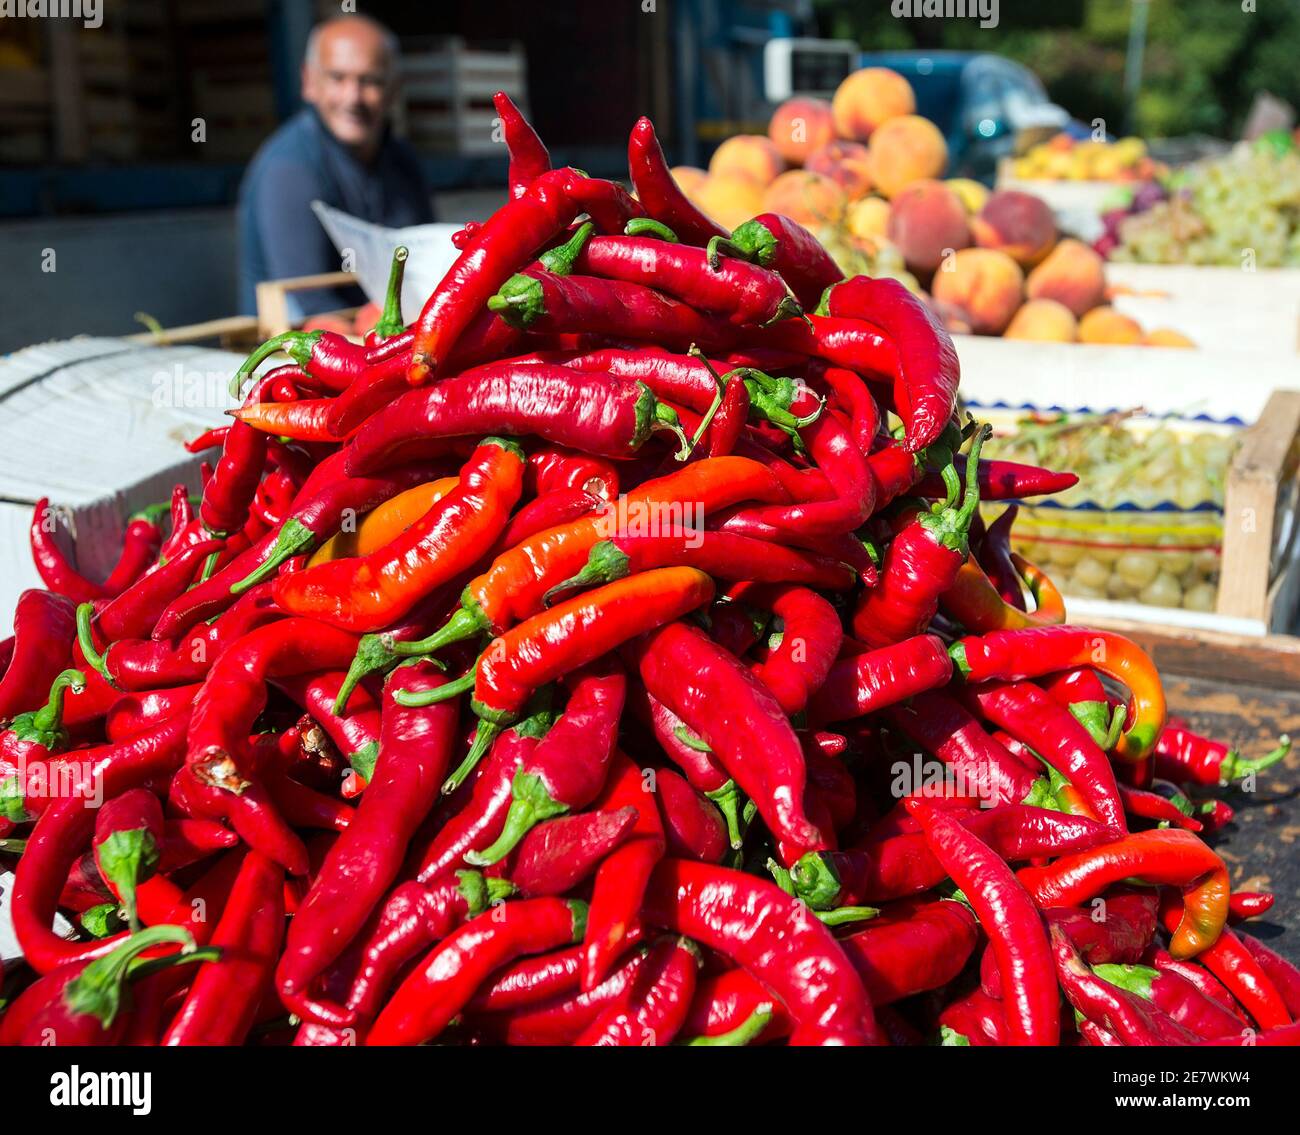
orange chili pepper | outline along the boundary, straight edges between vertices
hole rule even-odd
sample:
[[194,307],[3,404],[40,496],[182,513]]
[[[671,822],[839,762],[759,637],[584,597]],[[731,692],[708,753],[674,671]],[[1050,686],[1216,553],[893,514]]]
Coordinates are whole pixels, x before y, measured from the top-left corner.
[[1152,659],[1135,643],[1117,633],[1067,625],[999,631],[960,639],[950,647],[956,671],[973,683],[991,680],[1018,681],[1086,665],[1124,684],[1130,695],[1125,728],[1113,751],[1123,760],[1138,763],[1149,757],[1166,722],[1166,702],[1160,678]]
[[1080,906],[1112,885],[1127,879],[1138,879],[1148,883],[1180,886],[1183,892],[1183,914],[1171,937],[1170,952],[1176,958],[1193,957],[1213,945],[1224,929],[1229,911],[1230,882],[1224,861],[1193,833],[1177,829],[1155,829],[1125,836],[1118,841],[1058,859],[1046,867],[1025,867],[1017,876],[1041,908]]
[[392,624],[426,595],[474,564],[492,545],[504,527],[521,493],[525,460],[522,450],[511,440],[485,438],[462,469],[458,486],[396,539],[367,556],[332,561],[307,570],[278,577],[272,590],[277,604],[288,613],[309,616],[345,629],[367,631]]
[[236,419],[262,432],[295,440],[315,442],[336,442],[345,440],[328,425],[328,418],[336,400],[332,398],[304,399],[294,402],[257,402],[227,412]]
[[431,507],[457,487],[460,478],[452,476],[438,479],[415,486],[395,496],[366,514],[353,532],[340,532],[321,545],[308,561],[308,568],[343,558],[367,555],[398,537],[426,514]]
[[1012,553],[1011,559],[1034,599],[1035,611],[1025,612],[1007,603],[974,557],[969,558],[958,570],[955,582],[940,598],[941,606],[969,632],[981,634],[1001,630],[1016,630],[1034,626],[1058,625],[1065,621],[1066,613],[1063,597],[1046,573],[1024,558]]

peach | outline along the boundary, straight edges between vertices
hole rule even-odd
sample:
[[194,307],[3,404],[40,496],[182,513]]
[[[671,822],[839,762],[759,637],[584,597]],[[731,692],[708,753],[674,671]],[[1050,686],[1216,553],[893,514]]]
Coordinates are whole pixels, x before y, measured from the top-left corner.
[[999,334],[1005,329],[1021,302],[1024,278],[1020,266],[1008,255],[998,250],[967,248],[957,252],[940,266],[932,281],[932,292],[936,301],[957,307],[969,316],[972,329],[976,334]]
[[823,226],[839,224],[843,217],[847,202],[844,192],[832,179],[816,173],[792,170],[782,174],[768,186],[763,195],[762,211],[778,213],[787,216],[813,231]]
[[835,140],[810,154],[804,162],[804,169],[829,177],[840,185],[850,200],[857,200],[870,192],[872,185],[869,152],[867,147],[855,142]]
[[785,101],[774,112],[768,126],[768,137],[784,160],[792,165],[803,165],[811,153],[834,141],[835,137],[832,115],[831,104],[821,99],[809,97],[795,97]]
[[1147,332],[1142,341],[1143,345],[1177,348],[1196,348],[1196,343],[1182,333],[1172,329],[1160,328]]
[[1025,303],[1019,308],[1003,333],[1003,338],[1040,341],[1074,342],[1077,332],[1077,322],[1074,315],[1065,305],[1050,299],[1034,299]]
[[878,190],[885,196],[891,198],[908,185],[919,180],[940,177],[947,163],[947,147],[943,136],[936,126],[928,120],[914,115],[907,115],[886,121],[873,134],[869,145],[871,176]]
[[785,169],[785,163],[777,149],[765,135],[738,135],[725,140],[714,153],[709,163],[708,172],[713,176],[748,177],[761,187],[768,185]]
[[944,182],[961,200],[968,213],[973,216],[979,213],[990,196],[990,191],[983,183],[967,178],[952,178]]
[[714,176],[710,175],[692,199],[702,211],[727,229],[734,229],[763,211],[763,188],[750,178],[734,176]]
[[890,203],[879,197],[871,196],[852,202],[847,210],[845,219],[846,227],[853,236],[879,243],[886,235],[892,210]]
[[669,171],[679,187],[688,197],[692,197],[699,192],[708,176],[707,172],[697,167],[689,166],[676,166]]
[[1080,342],[1099,344],[1132,345],[1141,343],[1143,336],[1142,329],[1136,321],[1105,305],[1092,308],[1079,320],[1078,337]]
[[899,250],[910,271],[926,274],[937,268],[946,251],[965,248],[971,244],[971,234],[964,207],[955,193],[939,181],[925,180],[913,183],[897,195],[892,203],[887,232],[888,238]]
[[881,124],[893,118],[914,114],[916,108],[915,95],[909,82],[901,75],[887,68],[870,67],[854,71],[844,79],[833,96],[832,109],[835,132],[843,139],[866,142]]
[[1025,268],[1032,267],[1050,252],[1058,237],[1057,227],[1050,207],[1040,198],[1035,195],[1015,190],[999,190],[991,195],[970,225],[976,242],[980,247],[1001,249]]
[[1029,273],[1026,290],[1030,299],[1054,299],[1068,307],[1075,316],[1079,317],[1102,302],[1105,296],[1106,285],[1103,260],[1091,247],[1075,239],[1069,238],[1060,241],[1047,257]]

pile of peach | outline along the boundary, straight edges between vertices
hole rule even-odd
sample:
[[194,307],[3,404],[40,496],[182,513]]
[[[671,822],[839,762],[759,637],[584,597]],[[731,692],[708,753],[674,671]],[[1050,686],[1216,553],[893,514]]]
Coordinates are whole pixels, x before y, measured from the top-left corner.
[[1152,179],[1166,172],[1166,167],[1149,156],[1144,141],[1135,137],[1127,137],[1112,141],[1089,139],[1077,140],[1065,134],[1060,134],[1033,147],[1013,162],[1014,177],[1026,179],[1066,180],[1141,181]]

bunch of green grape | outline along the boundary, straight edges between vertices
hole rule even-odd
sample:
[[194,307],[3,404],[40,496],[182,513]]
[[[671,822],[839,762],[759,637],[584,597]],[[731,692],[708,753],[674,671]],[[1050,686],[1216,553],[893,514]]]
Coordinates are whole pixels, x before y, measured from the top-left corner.
[[1300,150],[1242,144],[1222,157],[1187,168],[1172,181],[1176,191],[1170,199],[1119,223],[1119,245],[1111,252],[1112,259],[1133,262],[1241,266],[1252,255],[1255,268],[1300,266]]
[[[1050,507],[1025,507],[1014,531],[1017,549],[1045,570],[1065,594],[1207,611],[1214,610],[1219,566],[1224,488],[1236,438],[1212,431],[1184,434],[1162,425],[1145,434],[1117,414],[1023,422],[1015,434],[991,439],[991,453],[1006,459],[1077,472],[1080,484],[1051,498],[1060,505],[1096,504],[1099,509],[1065,511]],[[1172,502],[1176,509],[1143,512]],[[985,517],[990,520],[1001,508],[990,505]],[[1116,512],[1120,505],[1136,506]]]

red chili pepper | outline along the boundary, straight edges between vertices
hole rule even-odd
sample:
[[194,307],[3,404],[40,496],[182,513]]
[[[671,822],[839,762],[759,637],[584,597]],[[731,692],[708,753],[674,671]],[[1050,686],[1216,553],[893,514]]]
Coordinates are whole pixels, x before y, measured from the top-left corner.
[[[372,779],[380,745],[381,714],[378,704],[363,690],[352,703],[347,717],[333,714],[333,706],[345,677],[342,671],[336,670],[313,675],[307,674],[291,675],[276,680],[274,685],[310,714],[310,729],[323,731],[356,775],[366,783]],[[313,739],[304,731],[304,747],[311,748]]]
[[136,911],[136,887],[155,873],[160,863],[164,838],[164,822],[161,803],[153,791],[143,788],[129,790],[104,804],[97,812],[93,848],[99,875],[121,903],[132,929],[138,930],[140,926]]
[[349,474],[356,476],[423,455],[444,453],[450,437],[485,433],[489,427],[514,434],[535,434],[557,444],[574,446],[605,457],[630,457],[655,430],[666,429],[684,438],[672,412],[658,405],[650,389],[592,373],[573,372],[563,368],[501,364],[442,382],[428,390],[407,393],[369,420],[352,441],[346,460]]
[[[368,367],[391,358],[407,350],[412,342],[411,336],[395,335],[376,347],[354,343],[344,336],[332,331],[318,329],[311,331],[286,331],[266,341],[250,354],[237,370],[230,383],[231,394],[238,394],[243,384],[266,359],[277,353],[284,353],[314,381],[334,392],[343,391],[364,374]],[[279,368],[274,374],[279,374],[285,368]]]
[[491,981],[485,984],[470,1002],[468,1010],[475,1013],[510,1011],[535,1005],[558,994],[565,995],[577,991],[583,946],[577,945],[565,949],[518,961],[498,971]]
[[535,131],[505,92],[499,91],[493,95],[493,102],[502,127],[503,136],[509,155],[508,183],[511,199],[519,198],[526,192],[535,179],[551,169],[549,153]]
[[503,880],[486,880],[476,871],[463,870],[430,886],[412,880],[398,885],[389,895],[362,946],[360,962],[346,997],[346,1010],[356,1022],[371,1022],[378,1013],[383,999],[405,964],[434,943],[446,937],[454,927],[468,919],[473,919],[512,893],[513,888]]
[[109,595],[116,596],[136,582],[140,577],[156,560],[160,547],[162,534],[157,522],[160,506],[155,506],[140,511],[129,518],[123,539],[122,550],[114,567],[104,581],[103,590]]
[[[457,709],[455,703],[424,709],[406,709],[390,700],[394,686],[391,680],[386,692],[378,763],[352,823],[330,850],[294,920],[275,975],[280,996],[299,1016],[316,1016],[305,995],[312,981],[335,959],[368,918],[371,910],[396,876],[414,832],[435,801],[454,746]],[[398,670],[403,688],[435,689],[445,681],[435,667],[424,662]]]
[[1262,916],[1271,910],[1275,904],[1276,896],[1268,892],[1235,891],[1230,898],[1229,907],[1229,922],[1233,924]]
[[601,863],[631,836],[637,819],[635,808],[625,807],[612,812],[588,812],[562,816],[539,824],[530,830],[510,857],[506,873],[523,897],[559,896],[569,892],[591,875]]
[[1185,1045],[1195,1041],[1196,1035],[1137,994],[1103,980],[1085,965],[1065,933],[1058,926],[1051,929],[1053,958],[1062,989],[1070,1003],[1081,1015],[1097,1024],[1125,1045]]
[[283,898],[284,878],[282,867],[253,850],[246,855],[228,901],[212,936],[212,943],[223,950],[223,957],[200,968],[185,1000],[161,1042],[165,1045],[242,1045],[252,1025],[284,938],[285,914]]
[[825,683],[808,704],[809,721],[820,724],[860,717],[946,684],[952,675],[951,659],[945,662],[946,649],[938,636],[923,634],[879,649],[867,651],[838,661],[831,667]]
[[755,976],[779,998],[795,1023],[790,1043],[798,1045],[819,1044],[865,1045],[879,1040],[870,1002],[860,979],[827,928],[797,901],[774,885],[743,873],[712,865],[671,859],[662,862],[651,877],[642,913],[647,922],[664,927],[728,956]]
[[607,812],[629,807],[636,809],[637,817],[631,838],[605,860],[597,871],[585,933],[581,985],[584,991],[593,991],[610,973],[616,959],[640,934],[639,910],[651,873],[664,854],[665,838],[657,807],[647,791],[642,771],[622,753],[616,752],[611,760],[608,782],[593,808]]
[[830,316],[860,318],[878,327],[895,343],[899,365],[894,373],[894,402],[906,426],[905,447],[915,453],[935,441],[949,422],[955,408],[961,368],[950,336],[926,305],[895,279],[858,276],[835,286],[829,293],[828,308]]
[[249,403],[228,412],[240,424],[257,433],[307,442],[334,443],[345,439],[331,426],[330,419],[335,406],[332,398],[303,399],[293,402],[263,402]]
[[71,646],[76,634],[74,605],[69,599],[49,591],[28,588],[20,596],[15,610],[13,645],[9,661],[0,680],[0,720],[8,720],[41,704],[49,694],[54,682],[71,656]]
[[85,677],[81,671],[69,669],[59,674],[51,685],[47,702],[39,708],[15,715],[0,735],[0,774],[7,775],[12,770],[17,771],[22,765],[46,760],[68,746],[69,734],[64,725],[63,714],[65,692],[70,689],[79,692],[85,689]]
[[[467,853],[464,859],[476,867],[488,866],[504,858],[537,822],[588,806],[599,794],[604,786],[626,695],[626,677],[617,664],[589,669],[572,679],[572,692],[563,715],[536,747],[520,764],[512,780],[512,801],[502,833],[489,847]],[[454,775],[452,781],[458,785],[461,778]]]
[[979,940],[979,926],[966,904],[952,901],[907,900],[890,906],[881,916],[838,942],[861,977],[873,1005],[882,1006],[919,993],[944,986],[961,972]]
[[1036,686],[1029,682],[1007,683],[988,682],[968,689],[968,705],[986,719],[1020,740],[1060,773],[1096,816],[1119,832],[1127,831],[1123,804],[1110,762],[1077,720]]
[[506,903],[500,909],[477,917],[455,931],[422,960],[380,1012],[365,1043],[371,1045],[416,1044],[435,1038],[468,1002],[479,985],[493,970],[523,954],[540,952],[582,939],[587,907],[581,902],[543,898]]
[[754,673],[774,695],[789,716],[802,712],[811,696],[821,688],[840,651],[843,633],[838,614],[828,601],[809,588],[786,585],[746,585],[735,596],[739,601],[770,610],[780,622],[778,644],[770,647],[764,660],[754,667]]
[[277,604],[288,613],[320,619],[339,627],[361,631],[384,628],[408,613],[420,600],[476,563],[499,536],[522,490],[524,455],[514,442],[489,437],[482,442],[461,471],[460,485],[432,506],[426,514],[393,541],[367,556],[331,561],[276,579],[273,591]]
[[947,1006],[939,1016],[941,1044],[945,1046],[975,1046],[1006,1045],[1008,1031],[1006,1017],[1001,1001],[993,998],[978,987],[969,994]]
[[1019,511],[1019,505],[1013,503],[1007,506],[994,522],[989,524],[976,551],[978,563],[988,576],[1005,602],[1022,611],[1026,609],[1021,580],[1011,557],[1011,531]]
[[997,854],[950,815],[914,797],[907,802],[907,809],[920,821],[928,845],[970,903],[987,935],[1001,972],[1008,1040],[1012,1045],[1057,1045],[1059,1038],[1059,1000],[1050,965],[1051,948],[1040,917],[1028,893]]
[[783,1006],[762,984],[743,968],[734,968],[716,974],[700,976],[682,1034],[694,1037],[719,1037],[729,1034],[757,1018],[762,1022],[761,1029],[750,1041],[768,1041],[788,1036],[793,1026]]
[[1233,1015],[1238,1021],[1240,1027],[1249,1027],[1250,1019],[1224,984],[1198,962],[1177,960],[1157,945],[1152,945],[1144,952],[1139,960],[1161,971],[1170,971],[1176,973],[1198,989],[1202,994]]
[[1270,982],[1274,985],[1288,1012],[1293,1017],[1300,1017],[1300,971],[1291,963],[1252,935],[1236,935],[1237,939],[1247,952],[1252,955]]
[[709,746],[716,760],[754,802],[770,831],[796,855],[825,847],[824,837],[804,814],[805,765],[801,746],[776,698],[733,655],[687,624],[674,622],[635,646],[641,677],[650,693],[666,706]]
[[1284,735],[1276,749],[1262,757],[1250,759],[1243,757],[1238,750],[1194,732],[1181,723],[1170,722],[1160,733],[1155,745],[1155,775],[1180,783],[1187,782],[1207,786],[1226,785],[1239,778],[1262,771],[1283,760],[1290,751],[1290,739]]
[[[996,460],[981,459],[978,464],[978,477],[981,499],[987,501],[1018,500],[1028,496],[1047,495],[1063,492],[1078,483],[1078,475],[1070,472],[1058,472],[1034,466]],[[915,495],[928,498],[944,498],[947,488],[938,473],[931,473],[923,477],[914,488]],[[958,456],[956,463],[959,475],[965,478],[969,475],[965,459]]]
[[656,788],[668,855],[714,863],[722,863],[729,847],[727,824],[719,810],[681,776],[670,769],[662,768],[655,771]]
[[58,512],[50,507],[48,498],[41,498],[35,506],[30,527],[30,544],[35,567],[46,587],[51,591],[77,603],[106,598],[108,593],[104,587],[85,578],[69,562],[54,538],[58,525]]
[[670,1044],[684,1023],[696,988],[696,979],[701,960],[698,948],[685,938],[663,940],[652,949],[625,999],[604,1009],[573,1043],[578,1046],[657,1046]]
[[629,135],[628,160],[630,178],[639,200],[649,216],[667,226],[684,241],[690,244],[702,245],[715,237],[727,237],[727,231],[708,218],[685,197],[672,176],[650,119],[643,116],[637,121]]
[[1076,906],[1103,892],[1108,885],[1130,879],[1179,886],[1183,891],[1183,911],[1174,911],[1170,952],[1179,959],[1194,956],[1209,948],[1219,936],[1226,920],[1230,889],[1223,861],[1193,834],[1173,829],[1128,834],[1114,843],[1059,858],[1049,866],[1023,868],[1018,875],[1040,906]]
[[1183,807],[1190,809],[1190,803],[1181,807],[1175,801],[1157,793],[1120,784],[1118,788],[1126,813],[1135,817],[1154,820],[1160,825],[1171,825],[1193,832],[1200,832],[1204,826],[1194,818]]
[[1142,762],[1151,751],[1165,725],[1166,703],[1158,672],[1148,655],[1133,642],[1115,633],[1074,626],[1050,626],[961,638],[950,647],[957,669],[968,682],[1005,681],[1016,682],[1086,665],[1128,687],[1131,702],[1125,729],[1113,753],[1129,762]]
[[1234,1014],[1200,992],[1197,987],[1175,972],[1137,965],[1102,964],[1092,967],[1097,977],[1150,1003],[1196,1036],[1204,1038],[1222,1038],[1237,1035],[1241,1030],[1241,1022]]
[[529,456],[525,482],[525,493],[539,497],[562,490],[579,490],[608,501],[615,501],[619,495],[620,475],[614,462],[577,451],[555,446],[545,446],[533,451]]
[[841,282],[845,276],[819,241],[803,227],[786,216],[766,212],[740,226],[728,237],[713,237],[708,242],[708,256],[711,263],[717,264],[721,255],[739,257],[778,273],[790,287],[803,306],[811,311],[819,304],[826,289]]

